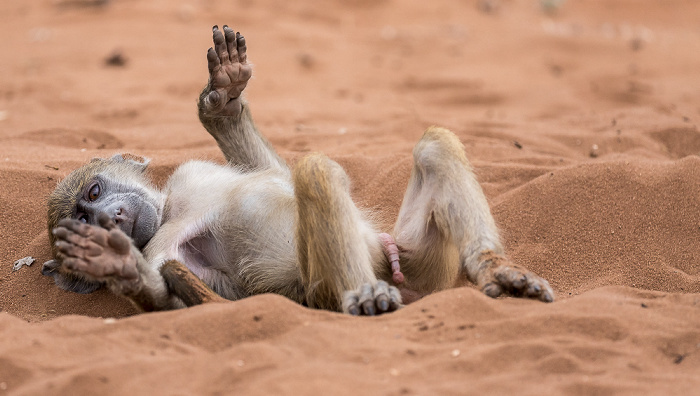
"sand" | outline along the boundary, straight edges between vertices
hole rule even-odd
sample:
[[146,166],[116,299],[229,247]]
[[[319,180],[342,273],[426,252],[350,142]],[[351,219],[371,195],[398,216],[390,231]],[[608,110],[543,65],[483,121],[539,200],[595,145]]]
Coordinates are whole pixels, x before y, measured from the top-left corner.
[[[547,12],[536,1],[370,0],[334,1],[127,1],[38,0],[0,3],[0,343],[0,394],[406,394],[693,394],[700,386],[700,136],[700,93],[696,84],[700,76],[700,3],[693,1],[569,1]],[[255,75],[246,92],[259,127],[285,159],[292,163],[308,152],[322,151],[345,166],[353,182],[352,193],[359,204],[379,214],[384,231],[392,229],[412,165],[411,149],[427,125],[450,127],[461,139],[488,198],[510,257],[549,280],[559,298],[552,304],[509,298],[490,299],[469,286],[432,294],[395,313],[376,318],[356,318],[301,307],[279,296],[267,295],[171,312],[138,315],[128,303],[103,290],[86,296],[61,291],[40,273],[40,264],[49,259],[45,201],[58,180],[89,159],[124,152],[151,157],[152,178],[160,185],[178,164],[191,158],[224,162],[216,145],[197,121],[195,100],[207,77],[205,56],[212,24],[229,24],[246,35]],[[36,263],[13,272],[13,262],[29,255]]]

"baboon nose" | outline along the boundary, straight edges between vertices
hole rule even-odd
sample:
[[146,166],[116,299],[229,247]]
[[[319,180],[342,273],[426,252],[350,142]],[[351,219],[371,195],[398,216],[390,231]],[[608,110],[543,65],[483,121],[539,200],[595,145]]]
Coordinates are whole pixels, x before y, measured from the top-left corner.
[[118,208],[115,212],[114,217],[113,215],[113,220],[115,224],[118,224],[123,221],[122,216],[123,212],[122,208]]

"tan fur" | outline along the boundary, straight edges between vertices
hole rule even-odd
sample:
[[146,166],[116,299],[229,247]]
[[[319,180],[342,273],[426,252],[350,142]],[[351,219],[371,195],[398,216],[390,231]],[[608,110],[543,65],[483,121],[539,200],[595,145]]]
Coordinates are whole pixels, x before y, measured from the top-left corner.
[[372,252],[377,250],[378,241],[374,230],[370,227],[352,201],[349,194],[349,181],[346,174],[338,164],[319,154],[312,154],[303,158],[295,168],[293,176],[297,209],[297,255],[306,292],[306,302],[312,307],[335,310],[341,309],[343,292],[355,289],[366,283],[377,281],[373,271],[373,259]]

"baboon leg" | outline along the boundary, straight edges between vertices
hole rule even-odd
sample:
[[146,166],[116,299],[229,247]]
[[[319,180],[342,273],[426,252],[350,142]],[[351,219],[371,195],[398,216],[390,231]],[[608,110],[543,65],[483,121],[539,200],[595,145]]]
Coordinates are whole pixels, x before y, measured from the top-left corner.
[[293,174],[297,212],[296,236],[298,260],[306,293],[306,302],[310,307],[370,315],[394,310],[400,306],[400,296],[397,289],[377,280],[373,270],[373,263],[383,260],[383,252],[377,234],[352,201],[349,191],[349,180],[343,169],[336,163],[321,154],[313,154],[304,158],[296,165]]
[[521,267],[515,265],[506,258],[497,228],[482,190],[475,177],[462,145],[454,134],[445,129],[430,127],[414,149],[414,167],[394,231],[400,249],[402,270],[406,280],[406,287],[422,292],[430,292],[454,286],[460,275],[473,282],[489,296],[495,297],[503,293],[549,301],[553,300],[554,295],[547,281]]

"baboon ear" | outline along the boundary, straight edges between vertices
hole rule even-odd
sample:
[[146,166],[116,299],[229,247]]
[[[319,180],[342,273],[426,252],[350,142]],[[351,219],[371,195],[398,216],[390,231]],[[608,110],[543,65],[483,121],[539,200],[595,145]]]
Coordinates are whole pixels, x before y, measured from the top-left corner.
[[120,162],[125,162],[136,167],[138,170],[145,171],[147,167],[150,162],[149,158],[138,156],[128,153],[119,153],[121,154],[116,154],[110,158],[111,161]]

